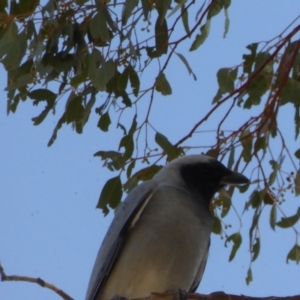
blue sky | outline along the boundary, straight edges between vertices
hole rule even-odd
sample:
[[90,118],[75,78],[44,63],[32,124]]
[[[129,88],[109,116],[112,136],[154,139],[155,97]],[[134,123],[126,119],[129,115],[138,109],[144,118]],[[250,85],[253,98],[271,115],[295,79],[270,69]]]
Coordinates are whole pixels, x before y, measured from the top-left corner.
[[[64,126],[59,132],[58,139],[52,147],[47,148],[47,144],[60,113],[50,117],[41,125],[37,127],[32,126],[31,118],[39,113],[43,107],[32,107],[29,101],[20,104],[15,115],[6,116],[6,107],[5,80],[0,81],[0,93],[2,93],[0,128],[1,149],[0,170],[1,185],[0,194],[0,260],[8,275],[13,274],[39,277],[56,285],[76,299],[83,299],[85,294],[90,274],[97,252],[113,214],[105,218],[100,210],[95,209],[101,189],[107,180],[115,175],[103,168],[100,160],[92,156],[95,152],[103,148],[107,150],[116,149],[119,141],[112,136],[101,132],[96,126],[98,119],[94,114],[84,129],[84,134],[78,135],[69,127]],[[178,51],[185,54],[198,78],[196,83],[188,74],[182,63],[174,57],[166,74],[173,88],[173,95],[166,97],[156,95],[151,119],[159,132],[171,137],[171,141],[175,142],[189,131],[190,127],[210,108],[211,101],[217,90],[216,71],[222,67],[229,67],[240,63],[246,47],[250,43],[270,39],[278,34],[294,19],[299,15],[299,0],[281,1],[277,0],[253,1],[238,0],[229,8],[230,29],[226,39],[222,39],[224,28],[224,17],[222,13],[213,20],[210,37],[198,51],[188,54],[184,50]],[[282,296],[299,294],[300,267],[291,262],[287,265],[285,261],[286,255],[294,243],[295,237],[293,231],[277,229],[276,233],[270,230],[267,211],[260,227],[263,235],[261,254],[252,267],[255,280],[249,287],[244,283],[249,264],[248,245],[246,238],[235,260],[228,264],[229,248],[224,248],[224,241],[218,236],[213,236],[209,259],[199,291],[203,293],[218,291],[255,296],[266,296],[271,295]],[[17,299],[59,299],[53,292],[28,283],[5,282],[0,284],[0,298],[8,300]],[[248,195],[236,193],[234,198],[237,208],[241,212]],[[299,198],[291,197],[291,210],[287,207],[288,212],[293,213],[299,205]],[[206,137],[199,134],[194,137],[190,144],[204,144]],[[244,219],[242,232],[247,236],[250,220]],[[294,131],[293,123],[286,122],[286,132]],[[232,215],[225,220],[234,226],[236,221]],[[124,118],[130,123],[130,112]],[[207,127],[213,129],[213,118]],[[5,78],[5,74],[1,68],[1,76]]]

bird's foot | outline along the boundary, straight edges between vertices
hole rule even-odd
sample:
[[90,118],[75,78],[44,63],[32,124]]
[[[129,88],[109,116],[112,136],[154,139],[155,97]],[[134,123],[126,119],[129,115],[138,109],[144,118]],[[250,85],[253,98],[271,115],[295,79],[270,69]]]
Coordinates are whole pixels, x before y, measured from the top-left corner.
[[180,289],[179,289],[177,294],[176,292],[176,298],[178,298],[178,300],[188,300],[188,293],[184,290]]

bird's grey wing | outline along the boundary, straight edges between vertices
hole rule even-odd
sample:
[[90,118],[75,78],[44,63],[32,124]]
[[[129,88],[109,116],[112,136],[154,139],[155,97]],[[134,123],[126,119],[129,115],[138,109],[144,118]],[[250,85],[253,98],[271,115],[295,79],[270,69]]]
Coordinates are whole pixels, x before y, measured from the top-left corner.
[[206,265],[208,257],[209,250],[210,244],[210,240],[207,247],[207,252],[206,250],[205,255],[201,261],[200,265],[198,269],[198,271],[196,275],[193,283],[189,291],[190,293],[194,293],[197,289],[202,279],[203,275]]
[[125,200],[117,210],[114,218],[99,250],[91,276],[86,296],[86,300],[96,300],[102,289],[114,265],[123,246],[130,228],[132,228],[138,219],[144,208],[152,196],[158,184],[154,180],[150,180],[143,183],[138,186],[132,191],[129,194]]

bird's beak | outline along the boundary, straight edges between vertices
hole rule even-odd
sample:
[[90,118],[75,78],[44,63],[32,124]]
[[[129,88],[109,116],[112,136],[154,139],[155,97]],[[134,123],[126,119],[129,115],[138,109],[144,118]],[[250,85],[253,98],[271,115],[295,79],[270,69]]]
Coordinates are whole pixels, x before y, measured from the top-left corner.
[[231,171],[231,174],[224,176],[221,180],[221,184],[228,185],[234,185],[245,184],[249,182],[249,179],[245,176],[237,172]]

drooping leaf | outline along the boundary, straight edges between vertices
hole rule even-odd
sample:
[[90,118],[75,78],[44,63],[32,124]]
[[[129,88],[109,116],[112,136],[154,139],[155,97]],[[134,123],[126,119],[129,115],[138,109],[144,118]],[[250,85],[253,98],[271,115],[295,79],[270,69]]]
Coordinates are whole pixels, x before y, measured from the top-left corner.
[[282,228],[288,228],[293,226],[299,221],[300,215],[300,207],[299,207],[296,214],[292,216],[288,217],[283,217],[282,216],[281,221],[277,222],[276,225]]
[[148,0],[141,0],[142,4],[143,12],[146,20],[147,18],[148,20],[148,15],[151,10],[152,10],[152,4],[153,6],[152,2],[151,2]]
[[256,140],[254,144],[254,149],[255,153],[258,153],[258,151],[263,150],[265,152],[267,147],[267,143],[266,136],[259,136]]
[[142,169],[134,174],[124,185],[124,190],[127,192],[131,191],[138,183],[140,181],[146,181],[152,179],[154,175],[160,171],[162,167],[163,166],[153,165],[152,166]]
[[121,91],[125,91],[128,83],[129,77],[129,66],[127,66],[119,77],[118,84],[118,90]]
[[34,104],[37,105],[41,101],[46,101],[47,103],[46,107],[45,108],[39,116],[32,118],[32,120],[34,123],[34,125],[38,125],[41,124],[48,114],[49,112],[53,107],[55,103],[55,98],[56,100],[57,95],[51,91],[46,89],[39,89],[35,90],[31,91],[33,92],[28,93],[28,95],[31,99],[35,100]]
[[116,176],[116,177],[109,179],[105,184],[102,190],[96,207],[102,209],[102,210],[105,216],[106,215],[110,212],[109,211],[108,205],[112,208],[116,208],[120,202],[123,194],[121,181],[120,176]]
[[137,161],[133,160],[128,166],[126,173],[127,179],[129,179],[131,177],[132,171],[135,167],[135,162]]
[[162,22],[158,16],[155,26],[155,34],[156,50],[156,57],[162,56],[160,55],[165,54],[169,51],[168,50],[169,38],[167,22],[166,19],[163,19]]
[[222,207],[221,218],[224,218],[229,212],[232,204],[231,197],[225,189],[221,189],[219,192],[219,200],[222,204]]
[[65,114],[66,113],[64,113],[59,120],[53,131],[53,133],[49,141],[48,142],[47,146],[50,147],[54,142],[56,140],[58,131],[66,121]]
[[71,93],[68,99],[66,107],[65,115],[65,119],[67,123],[68,124],[72,122],[75,122],[79,120],[83,117],[84,113],[84,108],[82,102],[83,101],[82,96],[78,96],[72,93]]
[[257,51],[258,43],[255,43],[248,45],[246,48],[250,50],[251,54],[244,54],[243,57],[244,61],[243,66],[244,73],[248,73],[248,74],[252,73],[252,67],[255,61],[255,59]]
[[197,78],[190,66],[187,60],[186,59],[182,54],[175,52],[177,55],[179,57],[186,67],[190,75],[192,74],[195,81],[197,80]]
[[293,248],[290,251],[287,256],[286,262],[288,263],[289,260],[295,261],[298,265],[300,261],[300,246],[297,244],[295,244]]
[[129,68],[129,78],[132,89],[134,96],[138,97],[140,88],[140,81],[138,76],[134,68],[131,65],[127,68]]
[[97,14],[96,13],[89,24],[89,31],[94,41],[98,41],[97,42],[100,46],[102,41],[104,47],[105,43],[111,40],[111,36],[110,36],[103,10],[99,10]]
[[185,5],[182,5],[181,7],[182,17],[181,17],[184,27],[185,31],[189,36],[190,32],[189,23],[188,15],[188,11],[189,10],[185,9]]
[[214,222],[212,230],[212,232],[218,235],[220,235],[222,231],[222,225],[220,219],[216,216],[214,216]]
[[240,136],[240,139],[243,149],[242,155],[245,162],[250,162],[251,160],[252,155],[252,151],[253,137],[249,130],[246,130],[242,132]]
[[234,159],[235,153],[235,147],[233,146],[232,145],[228,161],[227,167],[230,169],[232,169],[233,166],[235,161]]
[[210,20],[208,20],[205,25],[204,25],[200,28],[200,32],[202,33],[196,35],[196,37],[189,50],[189,51],[193,51],[199,48],[205,41],[209,34],[210,30]]
[[217,73],[217,77],[220,91],[224,94],[227,93],[231,93],[234,91],[235,87],[234,88],[234,83],[237,77],[237,73],[238,69],[237,68],[233,69],[229,68],[221,68]]
[[108,112],[105,112],[100,118],[98,123],[97,125],[102,131],[107,132],[109,129],[109,125],[111,124],[111,120]]
[[249,268],[247,274],[246,280],[246,284],[249,285],[253,280],[252,272],[251,268]]
[[271,228],[275,231],[276,224],[277,220],[277,209],[276,204],[273,204],[273,205],[270,212],[270,220],[269,218]]
[[204,0],[203,3],[200,7],[195,16],[195,22],[197,22],[200,15],[206,3]]
[[260,238],[256,238],[255,241],[255,242],[253,245],[251,253],[252,251],[252,262],[256,260],[260,252]]
[[171,161],[176,158],[180,156],[181,153],[182,155],[182,148],[178,148],[172,145],[167,138],[163,135],[157,132],[155,136],[155,142],[161,147],[168,157],[168,161]]
[[95,158],[97,156],[101,157],[101,159],[105,161],[104,167],[105,166],[111,171],[119,170],[124,168],[125,162],[122,153],[121,153],[114,151],[99,151],[94,154]]
[[172,0],[155,0],[155,8],[157,9],[159,17],[162,23],[165,18],[168,10],[171,6],[171,4]]
[[296,174],[295,181],[295,192],[296,196],[300,195],[300,170],[298,170]]
[[223,8],[224,6],[224,1],[222,0],[216,0],[213,2],[212,3],[208,12],[207,19],[210,19],[215,16],[219,14]]
[[225,8],[225,24],[224,33],[223,37],[226,38],[226,36],[229,30],[230,21],[229,17],[227,8],[226,10]]
[[122,16],[122,25],[124,26],[126,25],[128,20],[132,14],[132,13],[134,9],[138,4],[139,0],[126,0],[123,11]]
[[164,73],[160,73],[156,79],[155,87],[157,91],[161,93],[163,95],[171,95],[172,93],[172,89]]
[[294,154],[296,158],[300,159],[300,149],[298,149]]
[[300,100],[298,94],[299,96],[300,90],[300,82],[297,80],[290,78],[288,78],[282,90],[280,102],[280,105],[283,105],[287,103],[300,104]]
[[225,246],[227,247],[227,243],[232,242],[233,242],[233,246],[229,257],[229,261],[232,261],[234,258],[236,254],[242,243],[242,237],[240,233],[238,232],[237,232],[228,237],[225,242]]

